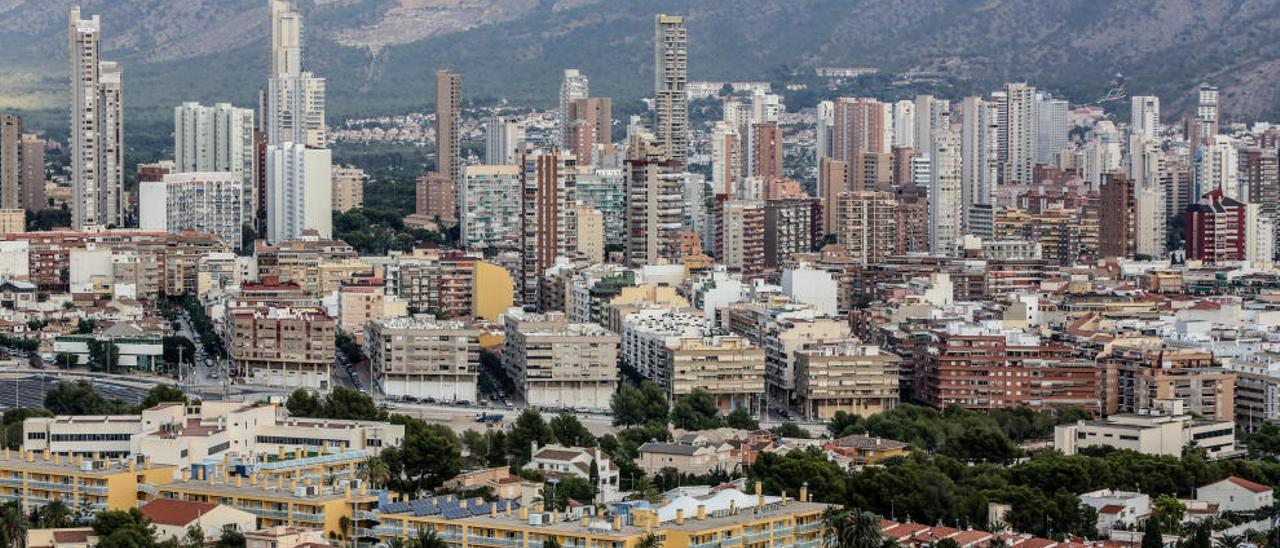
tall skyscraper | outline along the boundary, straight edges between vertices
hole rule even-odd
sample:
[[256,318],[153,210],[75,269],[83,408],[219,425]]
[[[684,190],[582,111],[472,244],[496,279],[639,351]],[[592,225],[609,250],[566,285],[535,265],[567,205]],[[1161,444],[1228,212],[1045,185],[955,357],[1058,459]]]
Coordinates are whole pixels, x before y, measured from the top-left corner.
[[1107,173],[1101,189],[1101,206],[1099,214],[1099,254],[1103,257],[1133,257],[1136,252],[1136,197],[1134,183],[1122,173]]
[[930,254],[955,257],[962,234],[963,208],[961,197],[962,160],[960,135],[952,130],[936,132],[930,154],[929,226]]
[[836,234],[839,228],[838,219],[839,195],[849,191],[850,172],[850,166],[848,162],[823,157],[820,162],[818,177],[820,195],[822,199],[824,209],[823,224],[823,234]]
[[684,16],[660,14],[655,17],[655,98],[654,106],[656,114],[654,128],[659,144],[665,147],[669,157],[682,163],[686,162],[689,142],[687,75],[687,30],[684,25]]
[[915,148],[915,131],[916,127],[915,116],[915,102],[902,100],[893,104],[892,116],[893,138],[892,147],[898,147]]
[[300,143],[286,143],[281,145],[268,145],[266,168],[268,172],[266,238],[273,243],[300,238],[305,230],[314,230],[324,239],[332,236],[331,154],[329,150],[312,148]]
[[1246,192],[1246,202],[1259,205],[1258,215],[1269,222],[1273,228],[1272,241],[1279,241],[1280,233],[1276,232],[1275,227],[1280,227],[1280,161],[1276,148],[1247,147],[1239,151],[1239,175],[1242,187]]
[[486,146],[485,165],[514,165],[519,158],[519,148],[524,139],[524,131],[519,122],[505,117],[495,116],[486,121],[485,132]]
[[1160,101],[1158,96],[1132,96],[1131,101],[1131,114],[1130,129],[1132,134],[1137,135],[1149,140],[1153,140],[1157,138],[1160,132]]
[[568,256],[577,249],[575,216],[577,171],[576,160],[553,149],[528,149],[522,154],[520,178],[520,241],[521,273],[517,281],[520,299],[526,306],[537,306],[540,301],[540,281],[547,268],[553,265],[557,256]]
[[[255,179],[254,130],[254,112],[250,109],[238,108],[226,103],[219,103],[213,106],[204,106],[194,102],[186,102],[174,109],[174,147],[175,173],[202,172],[228,172],[236,174],[243,185],[240,194],[242,201],[241,208],[242,212],[257,212]],[[242,218],[247,222],[254,223],[253,215],[246,215]]]
[[738,132],[737,126],[729,122],[721,122],[715,124],[712,133],[712,182],[714,194],[731,194],[735,192],[741,175],[740,168],[742,164],[741,155],[741,137]]
[[1037,134],[1035,160],[1036,164],[1058,165],[1058,155],[1067,148],[1068,138],[1068,113],[1070,109],[1069,104],[1066,100],[1055,99],[1045,93],[1038,93],[1037,98]]
[[883,262],[894,252],[897,240],[897,223],[895,217],[897,203],[892,194],[884,192],[861,191],[840,193],[834,212],[837,242],[844,246],[849,258],[862,266]]
[[1225,262],[1246,260],[1248,254],[1246,236],[1248,222],[1246,205],[1225,195],[1220,189],[1213,189],[1202,196],[1198,202],[1189,206],[1185,214],[1186,260],[1196,260],[1211,264]]
[[579,165],[596,165],[597,151],[608,151],[612,145],[612,106],[610,98],[578,98],[569,103],[569,119],[567,128],[566,149],[574,154],[578,159]]
[[989,239],[993,235],[987,230],[990,224],[975,222],[980,219],[985,220],[996,203],[996,193],[999,176],[999,105],[976,97],[965,97],[962,103],[961,126],[962,168],[961,195],[964,218],[963,226],[966,232]]
[[302,143],[312,147],[323,148],[327,143],[327,129],[325,121],[325,99],[326,83],[324,79],[315,77],[311,72],[303,71],[301,55],[302,21],[300,14],[286,0],[271,0],[271,72],[269,77],[263,124],[266,130],[268,143],[272,145],[287,143]]
[[783,177],[783,138],[781,129],[776,123],[768,122],[750,124],[750,138],[749,171],[748,176],[761,179],[765,184]]
[[914,107],[914,139],[917,151],[917,156],[926,158],[930,156],[935,139],[937,135],[950,129],[950,101],[935,98],[931,95],[920,95],[915,98]]
[[436,75],[436,126],[435,130],[436,142],[437,172],[446,177],[456,185],[460,183],[461,178],[459,129],[461,108],[460,75],[444,70],[437,70]]
[[23,204],[26,209],[34,212],[45,209],[47,205],[44,189],[45,181],[45,141],[37,135],[28,133],[21,136],[21,186],[23,190]]
[[560,90],[557,128],[558,132],[559,146],[566,151],[572,149],[570,142],[570,127],[572,120],[570,109],[573,102],[579,99],[589,98],[589,79],[576,69],[565,69]]
[[24,194],[22,174],[22,155],[23,151],[22,140],[23,134],[21,117],[13,114],[0,114],[0,209],[14,209],[23,208],[23,198]]
[[873,99],[863,98],[840,98],[834,102],[834,124],[832,132],[832,157],[838,160],[851,161],[857,152],[871,152],[880,153],[890,151],[884,137],[886,124],[884,104]]
[[1196,114],[1200,129],[1199,142],[1206,143],[1212,140],[1219,132],[1220,113],[1219,104],[1219,93],[1217,87],[1202,83],[1198,90],[1198,101]]
[[71,177],[73,189],[72,224],[76,229],[91,225],[124,225],[122,202],[123,186],[123,144],[122,73],[117,64],[100,60],[101,24],[98,16],[86,20],[81,18],[79,8],[71,8],[69,15],[69,40],[71,77],[70,112],[70,137]]
[[830,101],[822,101],[817,104],[816,110],[815,139],[815,160],[820,168],[822,158],[832,157],[833,152],[833,132],[835,121],[834,103]]
[[683,201],[684,179],[681,173],[683,165],[666,157],[664,149],[645,142],[632,142],[628,149],[625,164],[626,236],[624,248],[627,265],[634,267],[656,264],[663,260],[672,261],[678,259],[679,234],[683,228],[684,205]]
[[1036,161],[1038,132],[1037,128],[1038,118],[1036,110],[1037,105],[1035,88],[1024,83],[1010,83],[1005,86],[1006,132],[1005,140],[1007,144],[1002,156],[1004,169],[1003,182],[1010,184],[1031,184],[1033,180],[1033,171]]

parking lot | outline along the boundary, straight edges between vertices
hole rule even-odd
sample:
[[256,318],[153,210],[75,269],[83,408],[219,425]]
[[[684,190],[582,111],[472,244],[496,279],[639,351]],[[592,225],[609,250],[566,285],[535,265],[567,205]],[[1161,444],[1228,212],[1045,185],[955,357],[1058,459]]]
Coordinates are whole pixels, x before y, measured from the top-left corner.
[[[60,379],[55,374],[43,373],[7,373],[0,376],[0,411],[18,407],[27,407],[42,408],[45,394],[59,382],[77,380],[66,378]],[[118,399],[135,406],[144,399],[148,388],[98,379],[89,379],[97,392],[107,399]]]

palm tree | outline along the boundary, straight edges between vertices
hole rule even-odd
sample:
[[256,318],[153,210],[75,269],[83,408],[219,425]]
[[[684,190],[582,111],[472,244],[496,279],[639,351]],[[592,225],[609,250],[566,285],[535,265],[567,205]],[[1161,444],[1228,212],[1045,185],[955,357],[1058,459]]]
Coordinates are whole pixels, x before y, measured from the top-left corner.
[[360,470],[360,474],[363,479],[369,483],[370,487],[377,488],[385,487],[390,480],[390,470],[386,462],[380,458],[375,457],[367,460],[363,463]]
[[1235,535],[1223,535],[1213,541],[1215,548],[1237,548],[1244,540],[1241,536]]
[[0,514],[0,545],[7,547],[22,547],[25,543],[26,531],[30,524],[24,515],[19,505],[15,500],[5,504]]
[[410,544],[410,548],[448,548],[448,543],[437,535],[435,531],[428,530],[423,532],[415,539]]
[[349,536],[350,528],[351,530],[352,521],[350,517],[344,515],[339,517],[339,529],[344,538]]
[[659,538],[656,534],[649,532],[644,535],[638,543],[636,548],[661,548],[661,542]]
[[823,544],[829,548],[880,548],[884,542],[879,517],[871,512],[863,512],[856,509],[838,509],[831,507],[823,514]]
[[542,543],[542,548],[561,548],[560,542],[554,538],[549,538]]
[[71,526],[73,519],[71,508],[64,503],[60,498],[51,502],[44,507],[41,526],[45,528],[65,528]]

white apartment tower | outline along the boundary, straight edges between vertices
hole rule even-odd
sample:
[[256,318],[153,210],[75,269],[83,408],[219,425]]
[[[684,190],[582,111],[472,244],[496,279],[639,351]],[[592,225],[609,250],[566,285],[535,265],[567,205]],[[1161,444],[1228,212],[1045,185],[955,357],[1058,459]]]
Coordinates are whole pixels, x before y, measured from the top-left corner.
[[915,148],[915,131],[916,127],[915,104],[911,101],[901,100],[894,103],[892,107],[892,124],[893,134],[892,147],[898,147]]
[[589,79],[577,69],[565,69],[563,75],[559,98],[559,109],[557,115],[557,126],[559,145],[563,150],[572,150],[573,148],[570,142],[570,123],[569,114],[570,106],[576,100],[589,98]]
[[835,121],[834,116],[834,103],[828,100],[819,102],[816,107],[815,144],[815,165],[820,166],[822,158],[832,157],[832,132]]
[[72,224],[77,229],[93,225],[124,225],[122,201],[123,187],[123,132],[122,73],[117,63],[100,61],[100,21],[97,15],[87,20],[81,18],[78,6],[69,11],[70,85],[70,135],[71,179],[73,187]]
[[978,97],[967,97],[962,101],[961,142],[962,159],[961,192],[964,218],[963,227],[967,233],[989,239],[993,236],[990,231],[990,223],[974,223],[975,218],[989,218],[996,201],[996,193],[999,176],[999,122],[999,105]]
[[731,123],[722,121],[715,124],[712,131],[712,185],[714,194],[734,194],[741,176],[740,169],[742,165],[741,137],[737,127]]
[[961,142],[960,136],[957,132],[950,130],[936,134],[930,153],[931,167],[929,197],[929,231],[930,253],[934,255],[955,256],[963,233],[962,228],[963,217],[961,193],[962,165]]
[[174,109],[174,156],[176,173],[203,172],[233,172],[242,183],[241,210],[246,213],[245,221],[253,222],[257,209],[255,188],[254,113],[252,109],[238,108],[226,103],[205,106],[194,102],[186,102]]
[[914,128],[913,137],[919,156],[927,157],[931,154],[932,146],[937,135],[950,129],[950,101],[935,98],[931,95],[918,95],[914,103]]
[[140,224],[141,229],[178,233],[188,230],[215,234],[232,247],[240,247],[243,212],[241,207],[242,181],[239,174],[228,172],[190,172],[165,175],[163,181],[140,182],[139,196]]
[[266,102],[265,125],[269,144],[301,143],[314,147],[325,147],[327,140],[327,129],[325,123],[325,80],[302,70],[301,55],[302,22],[300,14],[285,0],[271,0],[271,73],[269,78]]
[[485,165],[514,165],[518,162],[520,144],[524,139],[524,131],[519,122],[502,116],[493,116],[487,121],[485,130],[486,146]]
[[1200,125],[1200,142],[1210,142],[1218,133],[1220,117],[1219,100],[1219,93],[1217,87],[1202,83],[1199,87],[1198,94],[1197,119]]
[[1069,104],[1066,100],[1056,99],[1041,92],[1037,97],[1037,136],[1035,158],[1036,164],[1057,165],[1060,153],[1067,148],[1068,138],[1068,113],[1070,109]]
[[665,147],[671,159],[686,162],[689,141],[687,75],[687,32],[683,16],[660,14],[655,17],[655,118],[654,131],[659,143]]
[[267,217],[266,238],[272,243],[297,239],[307,230],[315,230],[321,238],[330,238],[332,234],[332,221],[331,154],[329,150],[308,147],[299,143],[285,143],[281,145],[269,145],[267,152]]
[[1131,113],[1130,132],[1148,140],[1155,140],[1160,133],[1160,101],[1158,96],[1132,96],[1131,101]]
[[1036,110],[1037,105],[1035,88],[1024,83],[1010,83],[1005,86],[1006,127],[1003,181],[1013,184],[1030,184],[1033,180],[1033,169],[1036,162],[1037,146],[1037,128],[1038,118]]

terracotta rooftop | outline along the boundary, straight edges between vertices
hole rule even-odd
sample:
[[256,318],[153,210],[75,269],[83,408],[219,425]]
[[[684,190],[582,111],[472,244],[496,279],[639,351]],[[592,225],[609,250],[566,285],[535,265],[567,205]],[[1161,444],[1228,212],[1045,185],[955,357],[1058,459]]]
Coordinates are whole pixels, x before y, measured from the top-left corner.
[[141,507],[141,512],[153,522],[162,525],[185,526],[194,521],[202,515],[208,513],[218,506],[218,504],[175,500],[177,499],[158,498]]
[[1231,482],[1254,493],[1263,493],[1272,491],[1272,488],[1262,484],[1254,482],[1235,476],[1230,476],[1225,480]]

